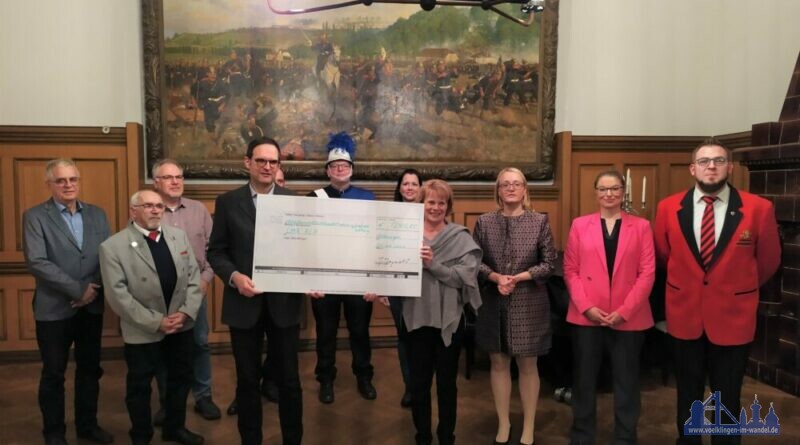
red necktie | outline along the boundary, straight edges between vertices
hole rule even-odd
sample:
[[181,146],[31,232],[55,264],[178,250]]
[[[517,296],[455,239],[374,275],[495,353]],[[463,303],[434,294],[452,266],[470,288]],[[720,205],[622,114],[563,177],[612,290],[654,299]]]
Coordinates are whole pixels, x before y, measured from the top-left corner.
[[701,225],[701,233],[700,254],[703,265],[707,269],[712,258],[715,245],[715,222],[713,205],[717,198],[714,196],[703,196],[702,198],[706,205],[703,215]]
[[150,239],[153,241],[157,241],[158,237],[160,232],[157,230],[153,230],[149,232],[148,237]]

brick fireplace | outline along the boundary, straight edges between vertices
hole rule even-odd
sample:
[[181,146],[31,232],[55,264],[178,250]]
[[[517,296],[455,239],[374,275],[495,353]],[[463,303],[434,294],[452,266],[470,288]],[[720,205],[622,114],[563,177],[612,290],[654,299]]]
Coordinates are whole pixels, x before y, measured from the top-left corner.
[[748,375],[794,395],[800,395],[800,59],[799,55],[778,122],[756,124],[752,126],[751,147],[734,150],[734,158],[749,169],[750,191],[773,201],[783,244],[782,265],[773,280],[762,288],[758,314],[757,330],[748,368]]

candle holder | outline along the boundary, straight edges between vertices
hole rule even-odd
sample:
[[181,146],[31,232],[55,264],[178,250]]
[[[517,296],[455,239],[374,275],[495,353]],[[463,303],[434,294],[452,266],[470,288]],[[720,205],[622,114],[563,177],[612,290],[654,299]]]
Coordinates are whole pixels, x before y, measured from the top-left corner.
[[637,215],[646,213],[646,203],[642,202],[638,210],[635,208],[630,193],[626,193],[623,198],[623,200],[621,205],[621,209],[627,213],[633,215]]

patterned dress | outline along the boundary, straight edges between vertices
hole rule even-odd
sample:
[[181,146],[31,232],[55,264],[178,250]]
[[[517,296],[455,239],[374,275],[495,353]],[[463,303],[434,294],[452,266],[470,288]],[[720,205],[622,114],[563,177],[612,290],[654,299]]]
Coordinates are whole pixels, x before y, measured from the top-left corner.
[[[506,217],[499,211],[481,215],[476,224],[473,236],[478,245],[483,249],[483,258],[479,274],[483,304],[478,313],[476,331],[476,340],[479,347],[490,353],[503,352],[511,356],[538,356],[546,354],[551,346],[550,311],[545,281],[553,272],[557,255],[547,216],[538,212],[526,211],[520,216]],[[491,272],[508,275],[513,275],[528,270],[534,279],[518,283],[510,296],[500,296],[496,283],[487,279]]]

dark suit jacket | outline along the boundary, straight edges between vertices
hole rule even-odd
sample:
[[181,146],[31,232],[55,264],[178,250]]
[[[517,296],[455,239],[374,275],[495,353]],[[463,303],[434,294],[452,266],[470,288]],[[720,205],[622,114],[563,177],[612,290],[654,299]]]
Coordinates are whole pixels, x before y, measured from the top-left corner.
[[[267,304],[272,320],[280,327],[289,327],[299,323],[303,296],[299,294],[275,293],[265,293],[249,298],[240,294],[235,287],[228,285],[231,276],[235,271],[252,277],[256,210],[251,197],[249,184],[221,195],[216,200],[212,231],[209,242],[207,258],[215,273],[225,283],[222,311],[222,322],[232,327],[243,329],[251,328],[255,325],[262,310],[262,305]],[[275,185],[275,195],[296,195],[292,191]]]
[[[79,300],[90,283],[101,284],[98,250],[99,244],[109,237],[110,230],[106,214],[101,208],[82,202],[83,232],[83,246],[79,247],[75,238],[60,214],[53,198],[26,211],[23,216],[23,251],[29,272],[34,276],[36,284],[33,306],[35,319],[41,321],[61,320],[73,317],[78,310],[71,307],[71,302]],[[86,307],[89,312],[99,314],[103,312],[104,305],[101,291],[97,298]]]
[[703,268],[693,228],[693,189],[670,196],[659,203],[655,223],[655,243],[658,260],[667,270],[665,297],[667,331],[676,338],[690,340],[699,338],[704,332],[712,343],[719,345],[741,345],[751,342],[754,337],[760,287],[774,274],[780,263],[781,248],[773,206],[770,202],[758,196],[732,188],[723,226],[708,271]]

